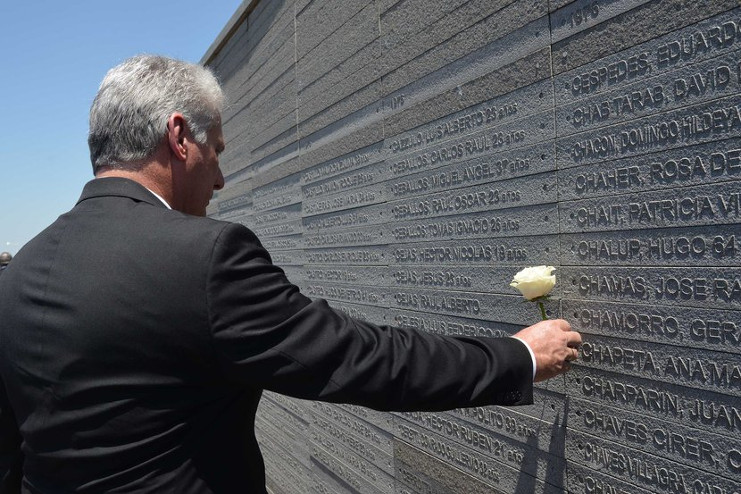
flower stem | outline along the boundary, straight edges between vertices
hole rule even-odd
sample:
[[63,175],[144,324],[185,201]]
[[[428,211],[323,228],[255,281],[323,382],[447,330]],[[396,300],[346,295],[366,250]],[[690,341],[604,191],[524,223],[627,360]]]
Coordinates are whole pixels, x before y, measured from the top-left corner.
[[546,314],[544,306],[542,302],[543,301],[538,301],[537,303],[539,307],[541,312],[542,320],[547,320],[548,318]]

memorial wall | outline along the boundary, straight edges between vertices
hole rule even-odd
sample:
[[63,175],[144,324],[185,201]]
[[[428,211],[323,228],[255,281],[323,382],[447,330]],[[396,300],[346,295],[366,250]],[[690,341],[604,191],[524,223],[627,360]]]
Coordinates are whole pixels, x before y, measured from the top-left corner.
[[565,317],[585,337],[579,360],[567,375],[535,386],[535,404],[522,407],[482,407],[439,413],[383,413],[359,407],[303,401],[265,392],[257,419],[257,433],[266,461],[268,486],[273,493],[605,493],[740,494],[741,490],[741,9],[738,0],[691,1],[591,0],[246,0],[203,59],[221,78],[230,101],[222,119],[227,145],[221,164],[227,182],[208,209],[211,217],[245,224],[259,236],[274,260],[304,292],[360,319],[450,335],[505,336],[539,320],[538,310],[508,285],[514,274],[525,266],[556,265],[558,282],[546,309],[550,317]]

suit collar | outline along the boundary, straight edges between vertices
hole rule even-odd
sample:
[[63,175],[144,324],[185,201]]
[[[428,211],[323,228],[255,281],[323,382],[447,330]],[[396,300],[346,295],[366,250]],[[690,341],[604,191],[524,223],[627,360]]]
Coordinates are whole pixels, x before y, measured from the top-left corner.
[[150,204],[158,207],[167,208],[162,202],[144,186],[130,179],[118,177],[106,177],[93,179],[85,185],[80,198],[77,203],[93,198],[114,196],[119,197],[125,197]]

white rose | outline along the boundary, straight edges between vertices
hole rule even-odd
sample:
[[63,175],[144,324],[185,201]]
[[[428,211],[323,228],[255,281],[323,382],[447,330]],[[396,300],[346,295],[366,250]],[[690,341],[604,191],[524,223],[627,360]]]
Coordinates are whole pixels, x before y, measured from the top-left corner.
[[514,277],[510,285],[520,291],[527,300],[531,300],[549,294],[555,285],[556,281],[556,276],[552,273],[557,269],[553,266],[543,265],[525,268],[517,273]]

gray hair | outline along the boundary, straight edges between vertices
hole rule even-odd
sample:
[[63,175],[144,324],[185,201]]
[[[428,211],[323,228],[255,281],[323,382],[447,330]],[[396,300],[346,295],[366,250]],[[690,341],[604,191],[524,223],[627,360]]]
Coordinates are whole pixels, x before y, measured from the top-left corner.
[[224,99],[223,91],[211,70],[202,66],[156,55],[140,55],[129,59],[110,70],[102,81],[90,111],[88,143],[94,172],[103,165],[126,169],[128,163],[139,161],[151,157],[165,134],[167,121],[171,114],[177,112],[182,113],[196,141],[202,144],[206,142],[208,131],[219,122]]

